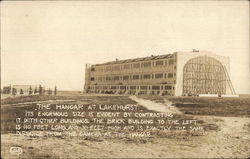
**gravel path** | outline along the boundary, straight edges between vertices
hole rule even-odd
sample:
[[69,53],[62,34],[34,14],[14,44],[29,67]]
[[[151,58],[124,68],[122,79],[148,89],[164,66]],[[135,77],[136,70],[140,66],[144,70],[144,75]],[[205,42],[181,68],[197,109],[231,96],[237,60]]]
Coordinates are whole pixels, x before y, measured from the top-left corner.
[[147,109],[159,112],[169,113],[176,114],[181,114],[183,113],[179,111],[176,107],[171,104],[173,103],[169,101],[165,99],[164,98],[164,103],[157,103],[153,101],[140,98],[138,98],[135,96],[130,96],[129,98],[133,100],[138,103],[138,104],[147,108]]

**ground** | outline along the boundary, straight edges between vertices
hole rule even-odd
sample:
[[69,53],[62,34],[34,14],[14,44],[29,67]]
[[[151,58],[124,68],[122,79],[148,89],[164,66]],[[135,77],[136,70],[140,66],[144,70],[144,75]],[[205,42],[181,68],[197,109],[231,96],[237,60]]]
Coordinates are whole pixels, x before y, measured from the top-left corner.
[[[147,158],[181,158],[185,157],[190,158],[222,158],[245,158],[250,157],[250,148],[249,144],[250,138],[250,131],[249,108],[250,102],[249,98],[231,99],[182,98],[168,98],[156,96],[142,96],[138,97],[132,96],[116,96],[110,95],[106,96],[94,95],[81,95],[72,93],[66,97],[65,94],[54,97],[20,97],[13,99],[6,99],[2,100],[1,110],[2,116],[1,121],[2,125],[1,138],[1,154],[2,158],[90,158]],[[118,103],[138,103],[141,107],[140,111],[157,112],[170,112],[176,114],[177,118],[197,119],[207,129],[202,133],[173,132],[162,135],[157,134],[149,138],[94,138],[72,137],[38,137],[18,136],[10,132],[14,123],[13,118],[24,110],[28,110],[32,108],[34,103],[38,101],[48,102],[63,101],[71,103],[78,103],[85,102],[96,103],[100,102],[117,104]],[[17,146],[22,147],[23,151],[22,155],[13,155],[9,153],[10,146]],[[210,108],[210,112],[206,111]]]

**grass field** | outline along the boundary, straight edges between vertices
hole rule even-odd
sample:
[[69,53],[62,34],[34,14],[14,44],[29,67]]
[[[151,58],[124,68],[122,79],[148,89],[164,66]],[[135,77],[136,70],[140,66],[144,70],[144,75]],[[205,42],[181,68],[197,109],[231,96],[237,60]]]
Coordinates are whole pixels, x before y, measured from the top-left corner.
[[181,111],[185,114],[198,115],[211,115],[217,116],[238,117],[250,117],[250,99],[249,97],[229,98],[217,98],[197,97],[171,97],[151,96],[141,96],[141,98],[152,100],[156,102],[163,103],[164,103],[164,98],[170,101]]
[[[20,117],[25,117],[24,112],[28,110],[34,111],[37,107],[36,103],[48,103],[52,104],[52,110],[55,110],[54,104],[82,104],[87,106],[89,104],[105,104],[109,105],[122,104],[138,104],[127,96],[113,95],[82,94],[81,92],[59,92],[57,96],[25,96],[13,98],[6,98],[1,100],[1,120],[2,154],[3,158],[61,158],[102,158],[107,157],[112,158],[116,157],[127,158],[144,158],[149,157],[153,158],[180,157],[180,158],[187,157],[193,158],[202,157],[214,157],[218,158],[223,157],[244,157],[249,155],[249,148],[248,144],[250,140],[249,135],[249,118],[241,118],[244,117],[249,117],[249,98],[202,98],[180,97],[141,96],[140,98],[148,99],[160,103],[165,103],[164,98],[171,102],[184,114],[175,114],[173,118],[178,120],[193,119],[198,119],[198,125],[204,126],[205,132],[203,133],[187,131],[172,131],[166,132],[158,131],[154,131],[152,137],[148,138],[114,138],[92,137],[38,137],[18,136],[14,134],[16,125],[15,118]],[[9,148],[14,145],[23,148],[23,154],[19,156],[14,156],[9,153]],[[139,105],[139,109],[130,113],[147,112],[155,112]],[[72,119],[72,116],[67,117]],[[144,119],[151,119],[149,118],[141,118]],[[91,125],[94,123],[88,123]]]
[[[55,104],[61,104],[59,103],[68,104],[83,104],[87,106],[88,104],[119,105],[133,104],[137,104],[136,102],[130,99],[126,96],[95,96],[91,95],[91,96],[87,95],[69,96],[42,96],[36,95],[38,96],[26,96],[14,98],[7,98],[1,101],[3,105],[1,109],[2,115],[1,122],[2,120],[2,133],[15,132],[15,119],[19,117],[24,118],[25,116],[25,111],[31,111],[38,112],[34,111],[37,107],[36,103],[42,102],[44,103],[48,103],[52,104],[52,111],[55,110]],[[219,128],[215,125],[211,124],[207,124],[200,120],[196,123],[203,125],[206,130],[216,130]],[[149,110],[145,107],[139,106],[139,109],[135,111],[130,111],[134,116],[134,113],[143,112],[148,113],[156,111]],[[179,120],[192,119],[192,117],[188,117],[184,115],[177,115],[173,115],[175,120]],[[164,134],[158,132],[154,132],[160,136],[164,136]],[[143,117],[139,119],[146,119],[150,120],[155,118],[149,118]],[[73,118],[72,114],[66,118]],[[69,114],[73,110],[68,110]],[[85,110],[86,114],[90,110]],[[57,117],[58,121],[62,117]],[[154,124],[151,126],[156,126],[159,124]],[[35,114],[34,118],[38,118]],[[89,123],[89,125],[93,125],[93,123]],[[89,116],[88,119],[92,119]],[[130,119],[136,119],[135,117]],[[159,120],[164,118],[158,118]],[[95,111],[100,111],[99,109]],[[108,118],[104,118],[105,120]]]

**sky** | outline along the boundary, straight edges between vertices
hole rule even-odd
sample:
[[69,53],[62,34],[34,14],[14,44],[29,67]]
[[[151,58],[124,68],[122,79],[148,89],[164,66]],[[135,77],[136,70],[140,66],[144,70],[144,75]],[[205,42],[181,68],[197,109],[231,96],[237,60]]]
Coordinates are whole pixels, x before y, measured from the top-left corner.
[[36,85],[41,84],[53,88],[56,84],[59,90],[83,90],[84,78],[85,64],[93,64],[111,61],[117,59],[125,59],[172,53],[176,51],[192,51],[193,49],[204,50],[220,55],[230,57],[230,64],[231,79],[237,93],[249,93],[250,88],[249,81],[249,2],[245,1],[149,1],[37,1],[23,1],[19,2],[7,1],[1,2],[1,86],[19,84],[32,84]]

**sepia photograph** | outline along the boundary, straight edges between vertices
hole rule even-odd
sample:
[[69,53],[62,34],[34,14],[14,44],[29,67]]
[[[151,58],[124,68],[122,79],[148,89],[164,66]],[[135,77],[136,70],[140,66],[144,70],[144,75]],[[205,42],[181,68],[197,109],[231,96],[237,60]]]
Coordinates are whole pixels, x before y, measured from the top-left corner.
[[249,37],[249,1],[192,1],[134,0],[122,1],[116,0],[84,1],[34,1],[1,1],[1,8],[1,117],[1,159],[72,159],[95,158],[250,158],[250,88]]

